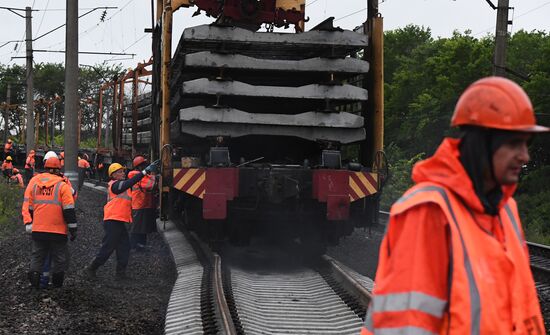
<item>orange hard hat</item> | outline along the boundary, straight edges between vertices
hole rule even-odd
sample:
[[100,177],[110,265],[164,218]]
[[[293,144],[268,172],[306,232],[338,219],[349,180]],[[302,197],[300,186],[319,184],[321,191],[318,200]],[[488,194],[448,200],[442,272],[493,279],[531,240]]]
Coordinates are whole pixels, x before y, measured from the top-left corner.
[[550,128],[537,125],[531,101],[523,89],[516,83],[508,79],[501,77],[486,77],[475,82],[468,87],[459,98],[453,115],[451,121],[451,126],[460,126],[469,125],[503,130],[527,132],[545,132],[550,131]]
[[144,156],[140,155],[137,155],[133,160],[133,166],[134,168],[145,162],[147,162],[147,160]]
[[29,154],[35,154],[35,150],[30,150]]
[[47,159],[44,164],[44,168],[53,169],[59,169],[61,168],[61,164],[60,160],[56,157],[51,157]]

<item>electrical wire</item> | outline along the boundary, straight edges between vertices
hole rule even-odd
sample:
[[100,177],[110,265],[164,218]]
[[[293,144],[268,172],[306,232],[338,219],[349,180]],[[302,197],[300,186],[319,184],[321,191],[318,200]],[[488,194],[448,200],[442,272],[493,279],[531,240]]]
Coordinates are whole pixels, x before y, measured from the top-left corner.
[[334,21],[342,20],[343,19],[354,15],[365,11],[368,8],[364,7],[366,8],[363,8],[359,10],[358,10],[346,15],[339,18],[336,18]]
[[[519,15],[514,18],[516,20],[521,17],[525,16],[541,8],[550,4],[550,1],[548,1],[544,3],[521,14]],[[471,36],[476,36],[492,31],[496,27],[494,24],[493,26],[485,28],[485,29],[474,34]],[[513,13],[515,14],[515,9]]]
[[[46,16],[46,12],[43,13],[45,14],[43,14],[37,30],[36,33],[38,35],[45,17]],[[49,4],[50,0],[48,0],[46,6],[46,10],[49,6]]]

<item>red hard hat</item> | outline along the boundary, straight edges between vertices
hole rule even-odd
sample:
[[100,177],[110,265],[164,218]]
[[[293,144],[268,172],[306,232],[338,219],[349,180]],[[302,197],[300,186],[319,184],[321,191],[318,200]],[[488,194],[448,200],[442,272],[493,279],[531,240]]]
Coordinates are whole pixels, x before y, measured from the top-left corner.
[[466,89],[458,100],[454,113],[451,120],[451,126],[459,126],[468,125],[505,130],[527,132],[545,132],[550,131],[550,128],[542,126],[536,124],[533,108],[530,99],[522,88],[514,82],[508,79],[501,77],[486,77],[475,82]]
[[137,155],[133,160],[133,166],[134,168],[145,162],[147,162],[147,159],[144,157],[140,155]]
[[51,157],[46,160],[44,164],[44,168],[55,169],[59,169],[61,168],[61,164],[60,160],[56,157]]

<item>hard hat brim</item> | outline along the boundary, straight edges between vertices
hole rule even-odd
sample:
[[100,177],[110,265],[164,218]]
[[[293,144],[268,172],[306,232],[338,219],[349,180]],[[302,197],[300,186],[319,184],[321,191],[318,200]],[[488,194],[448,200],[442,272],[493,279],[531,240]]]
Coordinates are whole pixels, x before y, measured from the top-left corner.
[[519,128],[514,129],[514,131],[527,132],[531,133],[535,133],[550,132],[550,128],[544,126],[538,125],[531,125],[533,126],[528,126],[524,128],[519,127]]

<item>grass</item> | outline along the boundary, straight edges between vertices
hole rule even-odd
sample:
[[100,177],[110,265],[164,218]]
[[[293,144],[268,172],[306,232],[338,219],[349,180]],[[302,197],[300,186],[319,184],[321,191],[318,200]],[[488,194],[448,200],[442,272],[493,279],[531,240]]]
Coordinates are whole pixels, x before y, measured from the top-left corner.
[[15,185],[0,184],[0,239],[1,239],[8,235],[18,228],[22,229],[21,208],[24,190]]

